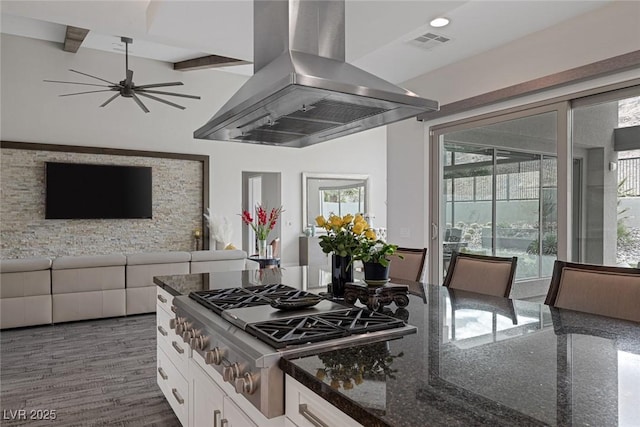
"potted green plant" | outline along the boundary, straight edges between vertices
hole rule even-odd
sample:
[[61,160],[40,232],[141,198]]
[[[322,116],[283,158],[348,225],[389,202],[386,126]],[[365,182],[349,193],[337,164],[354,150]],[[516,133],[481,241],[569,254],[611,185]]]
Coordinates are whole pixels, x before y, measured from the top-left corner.
[[396,253],[398,246],[379,239],[362,239],[359,245],[356,258],[362,261],[364,270],[365,280],[368,284],[378,285],[386,283],[389,278],[389,265],[391,261],[390,256],[397,256],[403,259],[402,255]]

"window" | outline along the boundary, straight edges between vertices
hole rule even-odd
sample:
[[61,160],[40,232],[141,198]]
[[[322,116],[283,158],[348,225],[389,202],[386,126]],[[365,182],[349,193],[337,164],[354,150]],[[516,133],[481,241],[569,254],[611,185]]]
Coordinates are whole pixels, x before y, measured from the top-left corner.
[[320,187],[319,192],[321,214],[326,218],[332,213],[341,216],[349,214],[364,213],[364,192],[365,190],[364,183],[358,183],[340,187]]

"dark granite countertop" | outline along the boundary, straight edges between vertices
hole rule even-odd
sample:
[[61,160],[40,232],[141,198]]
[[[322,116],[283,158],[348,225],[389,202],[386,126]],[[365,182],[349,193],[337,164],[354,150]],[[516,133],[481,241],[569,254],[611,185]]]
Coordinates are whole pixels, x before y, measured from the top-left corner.
[[[406,308],[386,307],[387,312],[417,327],[417,333],[394,340],[316,354],[292,360],[282,359],[279,364],[284,371],[365,426],[458,426],[481,425],[501,426],[556,425],[589,425],[593,426],[640,425],[640,324],[547,307],[536,303],[492,297],[411,282],[410,304]],[[276,269],[157,277],[153,281],[174,296],[199,290],[280,283],[317,293],[325,291],[331,274],[320,267],[288,267]]]
[[422,296],[411,295],[408,308],[408,323],[418,327],[418,333],[384,343],[377,343],[290,360],[282,359],[280,365],[284,371],[365,426],[458,426],[481,425],[501,426],[558,425],[588,425],[595,426],[638,425],[640,418],[640,324],[550,308],[539,304],[449,290],[443,287],[424,285],[425,292]]

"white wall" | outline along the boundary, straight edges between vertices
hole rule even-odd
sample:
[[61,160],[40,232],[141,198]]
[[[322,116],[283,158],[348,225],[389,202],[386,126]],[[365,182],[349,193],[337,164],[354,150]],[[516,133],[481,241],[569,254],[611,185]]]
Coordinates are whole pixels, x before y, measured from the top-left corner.
[[532,34],[499,47],[420,76],[401,84],[408,89],[415,91],[428,98],[438,100],[442,105],[513,85],[544,76],[584,65],[640,49],[640,1],[614,1],[609,5]]
[[[594,62],[640,49],[640,2],[617,2],[481,54],[436,70],[406,82],[401,85],[428,98],[439,100],[442,105]],[[543,100],[566,94],[640,77],[640,70],[636,69],[517,99],[420,124],[407,121],[388,127],[388,154],[387,171],[389,203],[388,212],[388,239],[402,246],[415,247],[429,246],[430,239],[428,203],[430,190],[426,181],[429,173],[428,131],[431,126]],[[410,234],[402,233],[402,228],[409,229]],[[417,182],[423,176],[426,182]]]
[[372,190],[372,211],[376,213],[376,225],[386,226],[386,131],[384,127],[345,137],[302,149],[286,148],[193,139],[193,131],[205,123],[244,82],[247,78],[214,70],[181,72],[173,71],[169,64],[135,57],[129,59],[130,68],[134,70],[134,81],[139,84],[181,80],[186,84],[174,91],[202,96],[201,100],[176,100],[188,108],[183,111],[149,100],[144,102],[152,112],[145,115],[132,100],[119,98],[103,109],[97,107],[109,97],[109,92],[60,98],[59,94],[81,91],[92,87],[44,83],[42,79],[93,82],[88,78],[66,71],[74,69],[114,81],[124,79],[124,56],[81,48],[76,55],[62,51],[60,44],[1,34],[1,119],[0,136],[1,140],[187,153],[206,154],[211,156],[211,184],[210,189],[211,211],[216,214],[227,216],[232,223],[234,232],[233,242],[239,247],[241,243],[242,171],[282,172],[282,203],[284,207],[282,230],[282,256],[284,264],[298,264],[298,238],[303,228],[301,213],[301,172],[370,174]]

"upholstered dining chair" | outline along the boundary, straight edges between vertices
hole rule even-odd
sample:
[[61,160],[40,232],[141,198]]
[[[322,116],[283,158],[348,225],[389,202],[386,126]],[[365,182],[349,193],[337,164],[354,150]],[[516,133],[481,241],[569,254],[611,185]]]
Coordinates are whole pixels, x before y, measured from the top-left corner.
[[423,274],[427,250],[427,248],[420,249],[404,248],[398,248],[395,254],[402,255],[402,259],[398,257],[394,257],[389,265],[389,276],[391,280],[395,279],[411,281],[421,281]]
[[460,253],[454,251],[451,256],[451,260],[444,283],[444,286],[454,289],[459,289],[489,295],[504,297],[508,297],[510,293],[514,278],[517,262],[517,257],[498,257],[472,254]]
[[544,304],[559,308],[590,313],[615,318],[640,322],[640,269],[573,263],[556,260],[549,290]]

